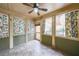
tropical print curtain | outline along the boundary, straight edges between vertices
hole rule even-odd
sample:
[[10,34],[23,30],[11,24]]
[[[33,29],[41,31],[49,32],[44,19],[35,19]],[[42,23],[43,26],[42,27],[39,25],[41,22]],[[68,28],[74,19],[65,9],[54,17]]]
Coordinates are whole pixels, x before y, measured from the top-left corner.
[[24,35],[25,33],[25,24],[23,20],[17,17],[14,17],[13,24],[13,30],[14,36],[19,35]]
[[77,38],[78,36],[78,25],[77,27],[78,21],[78,16],[79,12],[77,11],[73,11],[75,12],[70,12],[66,14],[65,15],[66,18],[65,23],[66,21],[65,25],[66,33],[65,32],[66,36],[67,37],[73,37]]

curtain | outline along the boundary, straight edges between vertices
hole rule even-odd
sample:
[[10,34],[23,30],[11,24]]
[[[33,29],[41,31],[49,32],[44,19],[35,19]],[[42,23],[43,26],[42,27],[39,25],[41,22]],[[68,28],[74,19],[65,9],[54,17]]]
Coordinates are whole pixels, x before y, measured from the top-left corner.
[[66,21],[65,25],[66,29],[65,27],[66,31],[66,37],[73,37],[77,38],[78,36],[78,25],[77,27],[78,21],[77,23],[78,19],[77,20],[78,16],[78,11],[73,11],[75,12],[70,12],[66,14],[65,15],[66,18],[65,23]]

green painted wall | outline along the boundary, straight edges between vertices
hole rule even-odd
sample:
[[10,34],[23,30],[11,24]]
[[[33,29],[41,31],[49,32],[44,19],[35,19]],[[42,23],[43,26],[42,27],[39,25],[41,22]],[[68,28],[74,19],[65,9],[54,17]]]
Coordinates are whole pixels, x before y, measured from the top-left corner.
[[43,43],[43,44],[48,46],[52,46],[52,36],[46,35],[42,35],[42,39],[41,43]]
[[[16,46],[23,43],[26,43],[26,36],[24,35],[20,35],[18,36],[14,36],[13,39],[13,45]],[[4,37],[6,38],[0,38],[0,49],[8,49],[9,47],[9,37]]]
[[26,35],[17,35],[19,36],[14,36],[13,39],[13,45],[16,46],[23,43],[26,43]]
[[79,55],[79,41],[71,40],[65,38],[57,37],[56,36],[55,41],[56,45],[55,43],[56,47],[57,48],[59,49],[62,50],[70,55]]
[[[70,55],[77,56],[78,55],[79,57],[79,41],[73,40],[68,39],[60,37],[55,37],[55,45],[57,49],[61,50]],[[42,35],[42,39],[41,43],[42,43],[47,46],[52,46],[52,36],[44,35]]]
[[0,49],[5,49],[9,48],[9,37],[4,37],[6,38],[0,38]]

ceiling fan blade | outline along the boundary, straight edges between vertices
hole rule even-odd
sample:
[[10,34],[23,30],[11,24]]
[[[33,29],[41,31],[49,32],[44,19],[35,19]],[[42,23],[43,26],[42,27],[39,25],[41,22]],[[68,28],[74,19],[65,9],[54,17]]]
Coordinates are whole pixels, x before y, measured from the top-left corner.
[[32,4],[35,6],[32,7],[36,7],[36,3]]
[[33,10],[32,10],[28,12],[29,14],[33,12]]
[[48,11],[48,9],[42,8],[37,8],[40,10],[44,11]]
[[29,6],[30,7],[34,7],[28,3],[23,3],[23,5]]

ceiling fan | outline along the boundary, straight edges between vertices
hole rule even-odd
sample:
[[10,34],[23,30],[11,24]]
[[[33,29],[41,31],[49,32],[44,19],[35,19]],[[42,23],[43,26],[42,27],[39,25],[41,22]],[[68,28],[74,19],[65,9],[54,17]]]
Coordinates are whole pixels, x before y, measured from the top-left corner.
[[42,10],[40,11],[45,11],[45,12],[49,9],[44,8],[40,8],[38,3],[33,3],[33,6],[32,4],[24,3],[22,4],[30,7],[33,8],[32,10],[28,12],[29,14],[33,12],[33,11],[37,13],[39,15],[40,15],[39,11]]

